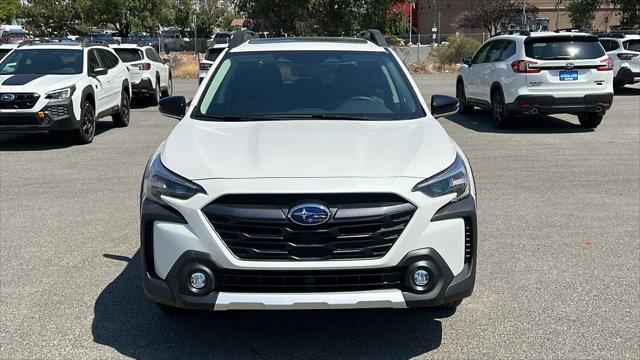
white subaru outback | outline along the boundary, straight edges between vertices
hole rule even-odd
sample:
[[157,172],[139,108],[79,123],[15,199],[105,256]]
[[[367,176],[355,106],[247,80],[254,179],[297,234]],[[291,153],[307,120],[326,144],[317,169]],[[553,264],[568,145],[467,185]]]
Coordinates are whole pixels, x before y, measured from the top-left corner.
[[123,127],[129,124],[131,91],[129,71],[110,48],[103,46],[84,46],[80,44],[57,43],[59,44],[35,44],[19,47],[6,56],[0,63],[0,132],[48,131],[69,133],[77,144],[91,143],[95,134],[96,119],[106,116],[112,116],[114,126]]
[[515,32],[511,31],[507,34],[495,36],[482,45],[472,58],[464,59],[464,65],[459,69],[456,87],[457,98],[460,102],[459,113],[471,113],[475,107],[491,109],[496,127],[507,127],[516,115],[527,115],[569,113],[577,115],[581,126],[592,128],[599,126],[606,112],[612,105],[613,97],[613,63],[604,51],[597,38],[589,34],[573,32]]
[[368,30],[359,38],[323,38],[245,39],[242,31],[236,34],[187,107],[184,96],[161,99],[160,112],[182,120],[150,159],[143,178],[141,194],[141,248],[145,294],[164,309],[179,308],[219,310],[240,309],[303,309],[443,306],[454,307],[473,292],[475,276],[476,252],[476,198],[473,176],[465,155],[434,118],[457,111],[456,98],[435,95],[431,102],[431,113],[409,73],[378,31]]

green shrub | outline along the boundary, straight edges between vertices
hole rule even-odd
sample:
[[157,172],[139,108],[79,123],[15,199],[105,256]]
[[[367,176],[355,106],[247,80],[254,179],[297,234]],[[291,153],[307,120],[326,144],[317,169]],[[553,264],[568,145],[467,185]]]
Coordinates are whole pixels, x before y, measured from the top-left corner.
[[455,36],[448,38],[448,43],[440,45],[435,51],[435,55],[441,65],[449,65],[459,63],[461,62],[463,58],[472,56],[480,46],[480,42],[472,38],[463,36],[456,37]]

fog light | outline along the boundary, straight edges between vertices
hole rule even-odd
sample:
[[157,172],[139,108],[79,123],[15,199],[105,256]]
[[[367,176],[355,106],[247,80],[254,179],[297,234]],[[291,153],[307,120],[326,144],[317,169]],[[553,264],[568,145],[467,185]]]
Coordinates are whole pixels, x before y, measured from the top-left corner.
[[191,286],[196,289],[200,289],[204,288],[207,284],[207,276],[205,273],[201,272],[193,272],[195,273],[191,274],[190,281]]
[[416,269],[412,275],[412,279],[415,285],[422,287],[427,285],[429,283],[430,279],[428,271],[424,269]]

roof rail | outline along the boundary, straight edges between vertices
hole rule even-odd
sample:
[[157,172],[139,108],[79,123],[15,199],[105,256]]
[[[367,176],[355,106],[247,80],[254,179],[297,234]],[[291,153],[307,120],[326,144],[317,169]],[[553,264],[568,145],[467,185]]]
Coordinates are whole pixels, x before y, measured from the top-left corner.
[[557,29],[554,31],[555,33],[566,32],[574,32],[587,33],[591,33],[591,31],[585,29],[577,28],[563,28],[561,29]]
[[367,29],[369,30],[364,30],[359,32],[357,37],[362,38],[368,40],[377,45],[381,47],[387,47],[388,45],[386,40],[380,30],[374,29]]
[[492,37],[504,35],[517,35],[528,36],[532,34],[529,30],[521,29],[510,29],[512,30],[507,30],[496,32]]
[[628,35],[640,35],[640,31],[631,31],[627,30],[625,31],[616,31],[608,33],[605,33],[599,36],[600,39],[600,37],[619,38],[624,38]]
[[253,38],[255,38],[259,36],[254,32],[250,30],[240,30],[242,31],[238,31],[234,32],[231,38],[228,43],[228,48],[231,49],[241,45],[242,44]]

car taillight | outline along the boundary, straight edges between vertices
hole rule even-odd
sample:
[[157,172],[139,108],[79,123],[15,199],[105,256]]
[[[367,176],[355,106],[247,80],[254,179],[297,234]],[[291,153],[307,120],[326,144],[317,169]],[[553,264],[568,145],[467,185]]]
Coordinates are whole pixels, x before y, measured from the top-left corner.
[[136,64],[132,65],[134,66],[141,70],[150,70],[151,66],[151,64],[149,63],[141,63],[140,64]]
[[206,70],[210,69],[212,64],[206,63],[200,63],[200,67],[199,65],[200,70]]
[[638,54],[628,53],[620,53],[616,56],[621,60],[630,60],[635,57],[639,55]]
[[613,69],[613,61],[609,58],[603,60],[600,62],[604,64],[602,65],[597,67],[596,70],[601,71],[612,71]]
[[541,69],[530,68],[530,65],[537,65],[537,63],[532,61],[524,60],[518,60],[513,62],[512,62],[511,66],[513,71],[517,73],[540,73]]

